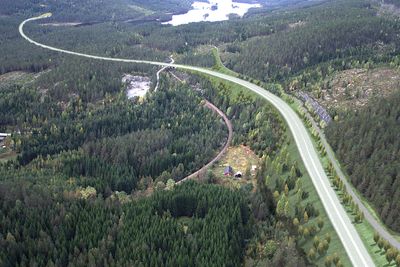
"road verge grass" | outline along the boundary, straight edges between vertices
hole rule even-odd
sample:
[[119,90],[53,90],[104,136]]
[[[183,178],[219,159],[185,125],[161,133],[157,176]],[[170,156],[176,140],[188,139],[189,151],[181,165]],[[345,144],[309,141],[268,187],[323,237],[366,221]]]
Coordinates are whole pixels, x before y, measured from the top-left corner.
[[[335,189],[337,195],[346,211],[348,215],[352,220],[354,226],[359,234],[361,239],[374,262],[378,266],[393,266],[388,264],[385,255],[384,250],[379,249],[373,238],[375,231],[371,224],[364,219],[360,222],[356,223],[353,219],[355,216],[354,210],[350,206],[343,203],[342,199],[343,193],[341,190]],[[318,148],[317,138],[314,137],[312,133],[313,128],[306,123],[305,123],[308,133],[311,137],[312,142],[314,147],[318,153],[323,166],[327,171],[330,160],[327,155],[322,155]],[[289,103],[293,110],[300,114],[300,108],[302,108],[298,102],[294,101],[289,101],[292,103]],[[357,193],[358,196],[360,196],[359,192],[350,184],[352,190]],[[330,177],[331,186],[334,187],[332,180],[332,176],[328,175],[329,179]]]
[[[339,256],[343,266],[352,266],[351,262],[346,253],[342,243],[335,230],[333,226],[319,197],[315,187],[304,165],[301,157],[291,132],[287,128],[288,144],[288,151],[292,158],[292,160],[297,162],[300,170],[303,174],[302,180],[303,186],[308,193],[308,197],[301,202],[304,207],[308,203],[312,203],[319,212],[319,216],[310,218],[307,225],[316,225],[319,218],[324,221],[324,225],[321,231],[316,234],[321,239],[328,234],[331,236],[331,241],[326,255],[334,255],[335,253]],[[301,245],[306,252],[310,250],[313,246],[313,238],[310,238]],[[320,266],[324,266],[324,257],[319,257],[314,263]]]
[[215,62],[215,64],[212,69],[219,72],[232,76],[236,77],[240,76],[235,72],[229,69],[223,64],[219,54],[218,48],[217,47],[213,47],[215,48],[212,48],[212,54],[214,58]]
[[[311,217],[305,225],[307,226],[316,225],[319,219],[324,221],[324,226],[316,235],[322,239],[328,234],[330,235],[331,239],[328,250],[325,255],[319,256],[312,262],[318,266],[324,266],[326,256],[331,255],[338,255],[343,266],[352,266],[347,254],[344,252],[345,250],[320,200],[313,183],[306,170],[298,150],[288,126],[285,121],[288,150],[292,162],[297,162],[299,168],[303,175],[302,182],[303,182],[303,186],[309,195],[302,203],[304,206],[308,203],[312,203],[319,212],[319,217]],[[219,84],[223,84],[229,88],[232,96],[237,96],[241,92],[248,95],[262,99],[268,103],[265,99],[245,88],[239,85],[217,78],[206,76],[217,89]],[[306,239],[302,238],[298,245],[307,253],[313,246],[313,238]],[[294,203],[295,196],[293,194],[288,197]],[[286,173],[281,176],[287,175]]]

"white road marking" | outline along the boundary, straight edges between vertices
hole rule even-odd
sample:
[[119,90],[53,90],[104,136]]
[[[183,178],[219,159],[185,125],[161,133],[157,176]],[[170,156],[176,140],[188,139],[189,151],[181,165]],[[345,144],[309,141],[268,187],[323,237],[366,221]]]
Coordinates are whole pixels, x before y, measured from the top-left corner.
[[157,65],[178,68],[200,72],[238,84],[258,94],[267,100],[275,106],[283,116],[293,135],[303,161],[317,191],[323,205],[353,265],[358,267],[364,267],[375,266],[370,256],[351,221],[330,184],[317,154],[313,146],[309,135],[301,120],[295,112],[289,107],[287,103],[275,95],[256,85],[238,78],[216,72],[198,67],[142,60],[136,60],[104,57],[85,54],[57,48],[39,43],[26,36],[23,30],[24,26],[27,22],[46,18],[43,16],[27,19],[20,24],[19,29],[21,36],[31,43],[37,46],[54,51],[82,57],[108,61]]

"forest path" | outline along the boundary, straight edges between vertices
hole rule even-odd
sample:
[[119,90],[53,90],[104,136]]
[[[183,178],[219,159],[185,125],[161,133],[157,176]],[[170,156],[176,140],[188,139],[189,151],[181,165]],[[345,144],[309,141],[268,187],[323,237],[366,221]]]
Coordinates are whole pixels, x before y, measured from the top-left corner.
[[[228,137],[226,142],[224,146],[220,152],[209,162],[201,168],[193,173],[176,182],[176,184],[180,184],[185,181],[190,180],[188,179],[198,178],[204,175],[209,168],[215,163],[221,159],[228,149],[231,143],[233,136],[233,127],[231,122],[226,115],[226,114],[213,104],[206,99],[204,99],[204,106],[220,116],[223,120],[228,130]],[[158,88],[160,76],[161,73],[169,67],[165,66],[157,72],[157,83],[156,88]],[[184,81],[171,72],[169,73],[182,84]],[[170,59],[172,64],[175,62],[171,54]]]
[[363,267],[375,266],[361,239],[332,187],[323,167],[320,161],[319,156],[314,147],[311,139],[301,119],[291,108],[287,103],[277,96],[256,85],[244,80],[214,71],[198,67],[143,60],[139,60],[103,57],[75,52],[57,48],[36,42],[27,36],[22,29],[27,22],[43,19],[51,16],[51,13],[28,19],[22,22],[19,27],[19,32],[24,39],[33,44],[42,48],[71,55],[100,60],[116,62],[146,64],[162,66],[167,66],[202,73],[232,82],[244,87],[252,91],[265,99],[273,105],[281,114],[285,120],[294,138],[302,159],[324,207],[353,265]]
[[205,101],[205,105],[203,105],[219,115],[221,117],[222,117],[228,129],[228,137],[226,142],[223,148],[218,154],[217,156],[204,166],[202,168],[177,182],[177,184],[179,184],[187,180],[199,177],[205,173],[212,165],[221,159],[224,154],[225,154],[229,147],[233,137],[233,127],[231,122],[223,112],[210,102],[207,100],[203,100]]
[[[169,67],[167,66],[163,66],[156,74],[157,80],[156,87],[155,85],[154,92],[156,92],[158,90],[160,78],[160,73],[162,72],[167,68]],[[170,57],[170,64],[174,64],[175,60],[174,61],[172,54]]]

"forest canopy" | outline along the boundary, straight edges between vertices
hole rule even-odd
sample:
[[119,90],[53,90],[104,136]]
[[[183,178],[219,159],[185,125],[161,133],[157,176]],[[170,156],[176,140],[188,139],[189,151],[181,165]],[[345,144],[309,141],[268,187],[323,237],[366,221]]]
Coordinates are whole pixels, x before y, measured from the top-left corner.
[[391,228],[396,231],[400,231],[400,166],[399,162],[400,154],[400,140],[399,136],[400,124],[400,92],[396,92],[387,98],[381,99],[377,99],[361,110],[355,111],[351,111],[346,114],[341,114],[343,117],[340,121],[332,123],[326,130],[327,136],[330,143],[349,174],[352,182],[361,193],[373,204],[383,221]]

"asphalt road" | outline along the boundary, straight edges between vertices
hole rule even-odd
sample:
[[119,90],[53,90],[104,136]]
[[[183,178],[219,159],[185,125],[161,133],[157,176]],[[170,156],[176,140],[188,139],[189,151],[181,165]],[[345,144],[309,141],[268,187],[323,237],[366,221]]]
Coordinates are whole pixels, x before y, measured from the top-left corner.
[[364,215],[364,219],[368,221],[374,229],[378,232],[380,236],[386,240],[396,249],[400,250],[400,242],[388,232],[384,226],[373,216],[368,208],[364,204],[360,198],[353,189],[352,185],[350,184],[342,170],[333,150],[326,139],[325,135],[318,125],[314,120],[312,116],[307,112],[306,115],[312,123],[313,127],[318,133],[320,137],[322,143],[327,153],[329,160],[331,161],[336,172],[339,177],[343,182],[347,190],[347,191],[363,213]]
[[256,93],[271,103],[282,115],[292,133],[305,166],[317,191],[323,205],[353,265],[362,267],[375,266],[370,256],[351,221],[330,184],[329,180],[325,172],[306,129],[298,115],[293,111],[287,103],[275,95],[256,85],[238,78],[202,68],[190,66],[160,62],[115,58],[111,58],[85,54],[61,49],[42,44],[35,41],[26,36],[23,30],[24,25],[28,22],[46,18],[46,15],[28,19],[20,23],[19,30],[21,36],[31,43],[42,48],[71,55],[100,60],[130,63],[148,64],[152,65],[165,66],[198,72],[223,79],[240,85]]

